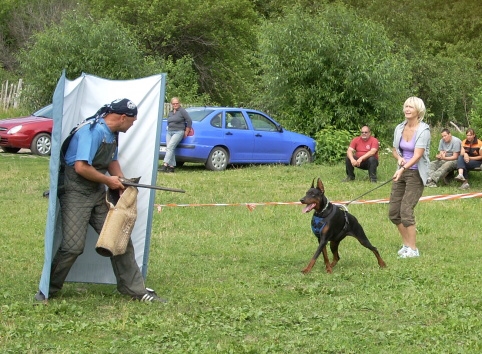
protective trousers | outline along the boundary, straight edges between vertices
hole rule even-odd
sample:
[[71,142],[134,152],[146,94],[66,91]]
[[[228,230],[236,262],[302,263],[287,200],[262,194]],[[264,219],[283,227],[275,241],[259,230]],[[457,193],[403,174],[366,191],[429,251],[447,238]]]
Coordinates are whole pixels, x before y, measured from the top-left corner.
[[[55,256],[52,264],[50,282],[49,297],[61,289],[70,270],[78,256],[82,254],[85,246],[88,224],[92,226],[96,232],[100,233],[109,209],[105,197],[105,190],[103,185],[95,185],[79,176],[74,170],[72,166],[65,166],[65,187],[59,197],[61,209],[63,236],[60,246]],[[145,294],[146,290],[143,277],[136,262],[132,241],[129,240],[125,254],[111,257],[111,262],[117,283],[117,288],[120,293],[132,296]]]

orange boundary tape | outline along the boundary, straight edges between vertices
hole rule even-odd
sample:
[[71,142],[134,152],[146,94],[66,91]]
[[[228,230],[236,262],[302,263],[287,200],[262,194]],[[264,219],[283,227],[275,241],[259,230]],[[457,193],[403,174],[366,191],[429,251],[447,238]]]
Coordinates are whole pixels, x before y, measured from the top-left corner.
[[[301,205],[301,202],[261,202],[255,203],[227,203],[205,204],[154,204],[158,212],[161,212],[163,207],[215,207],[238,206],[243,206],[247,207],[249,211],[253,211],[256,206],[281,205]],[[436,195],[421,197],[418,201],[441,201],[482,197],[482,193],[479,192],[475,193],[471,193],[455,194],[451,195],[447,194],[443,195]],[[389,202],[389,199],[375,199],[373,200],[360,200],[351,202],[351,204],[385,204]],[[330,201],[335,204],[345,204],[350,203],[347,201]]]

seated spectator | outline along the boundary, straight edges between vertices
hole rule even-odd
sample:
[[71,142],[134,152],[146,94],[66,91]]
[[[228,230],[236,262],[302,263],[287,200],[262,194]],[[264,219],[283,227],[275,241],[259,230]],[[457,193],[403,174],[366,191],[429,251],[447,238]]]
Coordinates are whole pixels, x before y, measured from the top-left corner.
[[468,171],[480,167],[482,164],[482,156],[480,150],[482,146],[482,142],[477,138],[473,129],[469,128],[466,132],[466,138],[462,142],[462,147],[460,155],[457,160],[457,164],[458,174],[455,179],[462,182],[460,189],[469,189],[470,187],[468,180]]
[[379,142],[376,138],[371,136],[371,132],[368,126],[363,126],[361,130],[361,135],[352,140],[347,150],[346,157],[346,171],[347,177],[342,181],[346,182],[355,180],[354,168],[356,167],[364,170],[368,170],[370,181],[376,184],[377,180],[377,168],[379,163],[378,158]]
[[426,186],[429,187],[436,187],[439,180],[457,168],[457,160],[460,154],[462,141],[459,138],[452,136],[451,132],[447,129],[443,129],[441,133],[442,137],[439,142],[438,153],[436,157],[437,160],[430,162],[429,171],[429,175]]

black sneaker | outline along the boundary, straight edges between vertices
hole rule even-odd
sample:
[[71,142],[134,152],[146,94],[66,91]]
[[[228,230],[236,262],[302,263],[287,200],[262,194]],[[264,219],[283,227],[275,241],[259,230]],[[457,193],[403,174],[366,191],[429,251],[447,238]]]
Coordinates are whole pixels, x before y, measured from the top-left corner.
[[158,171],[161,172],[167,172],[167,167],[166,165],[162,165],[159,169],[158,167]]
[[166,172],[170,173],[174,173],[174,167],[168,166]]
[[160,298],[155,292],[153,289],[147,288],[146,289],[146,294],[142,295],[132,296],[133,300],[136,300],[142,302],[156,302],[167,303],[167,300],[165,299]]

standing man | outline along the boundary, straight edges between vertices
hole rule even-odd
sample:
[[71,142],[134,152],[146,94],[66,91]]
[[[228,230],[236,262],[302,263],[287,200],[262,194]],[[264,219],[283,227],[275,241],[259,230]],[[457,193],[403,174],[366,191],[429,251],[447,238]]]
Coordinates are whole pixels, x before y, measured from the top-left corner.
[[450,129],[443,129],[441,133],[442,137],[440,140],[438,149],[439,151],[436,156],[437,160],[430,162],[429,171],[429,175],[426,186],[429,187],[436,187],[439,180],[456,169],[457,167],[457,160],[461,150],[462,143],[460,139],[451,135]]
[[361,130],[361,135],[352,140],[347,150],[346,157],[346,171],[347,177],[342,181],[347,182],[355,180],[354,168],[356,167],[364,170],[368,170],[371,183],[377,183],[377,168],[379,163],[378,159],[379,141],[375,138],[371,136],[371,132],[368,126],[363,126]]
[[[125,133],[136,121],[138,112],[135,104],[128,99],[119,99],[105,105],[92,117],[87,119],[76,128],[63,143],[60,156],[62,169],[59,174],[58,193],[62,223],[62,241],[52,262],[48,298],[54,296],[61,290],[71,268],[76,260],[83,252],[85,246],[88,224],[92,226],[96,232],[100,233],[109,210],[106,200],[106,191],[105,186],[113,190],[118,190],[120,195],[125,188],[119,179],[123,174],[117,158],[118,148],[118,136],[119,132]],[[129,296],[134,300],[149,302],[165,302],[151,289],[145,287],[144,280],[136,261],[132,241],[130,238],[125,253],[121,255],[111,257],[111,263],[116,278],[118,291],[122,294]],[[35,301],[46,301],[46,297],[40,290],[35,296]]]

